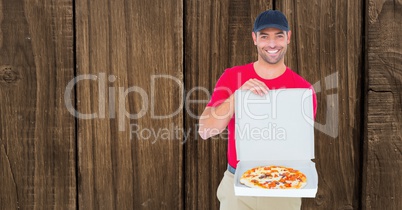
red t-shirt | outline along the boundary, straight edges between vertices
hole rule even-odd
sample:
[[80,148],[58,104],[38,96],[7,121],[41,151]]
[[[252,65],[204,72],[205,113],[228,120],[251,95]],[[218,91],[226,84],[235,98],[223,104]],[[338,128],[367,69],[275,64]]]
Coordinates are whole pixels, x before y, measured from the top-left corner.
[[[210,101],[206,106],[214,107],[219,106],[223,102],[247,81],[250,79],[257,79],[265,83],[269,89],[296,88],[309,88],[313,90],[313,96],[314,116],[315,118],[317,105],[316,96],[312,85],[303,78],[289,68],[287,67],[285,72],[277,78],[271,79],[264,79],[257,74],[254,69],[253,64],[254,63],[250,63],[242,66],[236,66],[225,70],[217,82],[213,93]],[[238,162],[236,153],[235,140],[235,121],[233,116],[228,124],[228,150],[227,154],[228,162],[232,167],[236,168]]]

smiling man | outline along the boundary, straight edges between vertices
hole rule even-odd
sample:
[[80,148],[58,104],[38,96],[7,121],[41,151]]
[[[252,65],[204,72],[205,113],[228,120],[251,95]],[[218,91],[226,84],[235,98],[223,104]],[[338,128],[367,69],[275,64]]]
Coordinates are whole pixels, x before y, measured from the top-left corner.
[[[291,36],[287,20],[282,12],[275,10],[270,10],[260,13],[254,23],[254,27],[252,33],[252,38],[257,49],[258,57],[257,61],[243,65],[226,69],[217,82],[211,98],[200,118],[199,124],[199,134],[204,140],[220,133],[227,127],[229,136],[227,157],[228,159],[228,168],[217,190],[217,196],[220,202],[220,209],[228,209],[232,210],[239,209],[243,210],[254,209],[290,210],[300,209],[301,203],[301,198],[282,198],[260,197],[238,197],[234,195],[234,175],[238,161],[236,153],[235,140],[234,103],[234,93],[237,89],[248,90],[260,95],[267,94],[269,90],[285,88],[308,88],[313,89],[312,85],[284,64],[284,59]],[[314,115],[315,116],[317,104],[315,92],[313,95]]]

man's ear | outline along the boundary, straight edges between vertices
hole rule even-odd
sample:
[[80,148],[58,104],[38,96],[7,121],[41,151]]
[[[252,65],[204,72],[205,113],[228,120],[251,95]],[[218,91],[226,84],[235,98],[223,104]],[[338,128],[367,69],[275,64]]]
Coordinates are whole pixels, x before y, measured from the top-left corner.
[[256,32],[253,31],[252,33],[252,37],[253,39],[254,45],[257,45],[256,41],[257,37]]
[[287,44],[290,44],[290,40],[292,33],[290,30],[287,32]]

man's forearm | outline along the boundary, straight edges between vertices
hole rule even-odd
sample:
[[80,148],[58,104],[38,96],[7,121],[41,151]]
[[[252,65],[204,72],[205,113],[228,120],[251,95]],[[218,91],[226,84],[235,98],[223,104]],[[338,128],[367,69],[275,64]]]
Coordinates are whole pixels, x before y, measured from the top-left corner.
[[200,118],[199,123],[199,131],[200,136],[204,139],[214,136],[222,132],[227,126],[234,113],[234,95],[232,95],[227,99],[223,102],[223,103],[216,107],[209,107],[205,109]]

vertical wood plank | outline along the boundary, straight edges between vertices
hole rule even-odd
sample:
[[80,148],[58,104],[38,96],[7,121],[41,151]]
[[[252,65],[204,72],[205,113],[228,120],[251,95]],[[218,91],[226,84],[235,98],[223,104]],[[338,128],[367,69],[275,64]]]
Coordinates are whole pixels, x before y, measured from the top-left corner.
[[79,208],[87,209],[183,209],[182,174],[182,131],[183,126],[181,106],[182,88],[183,39],[182,34],[183,10],[182,1],[156,1],[102,0],[94,2],[90,1],[76,1],[77,27],[77,52],[78,74],[93,78],[81,81],[77,85],[78,111],[84,114],[97,114],[90,119],[80,118],[78,135],[80,184],[79,191]]
[[287,1],[277,1],[277,7],[285,13],[289,18],[290,25],[293,35],[286,61],[288,65],[313,85],[317,93],[318,105],[315,127],[315,160],[319,176],[319,187],[316,199],[303,199],[302,209],[359,209],[360,175],[360,169],[361,116],[361,112],[362,58],[362,2],[357,0],[349,1],[344,0],[330,1],[311,1],[307,3],[298,1],[289,0]]
[[74,209],[76,205],[75,150],[75,121],[66,108],[63,98],[67,84],[74,76],[73,33],[73,2],[69,0],[53,1],[49,0],[39,1],[5,0],[0,2],[0,20],[1,24],[0,43],[0,128],[0,160],[1,166],[0,185],[2,189],[0,193],[1,209]]
[[402,208],[402,202],[400,198],[402,197],[402,181],[401,177],[402,169],[402,99],[401,95],[402,87],[402,38],[400,35],[402,32],[402,1],[371,0],[366,2],[367,4],[366,31],[367,29],[368,65],[367,74],[368,79],[367,102],[367,122],[366,127],[365,152],[363,166],[363,178],[362,205],[363,209],[385,209],[396,210]]
[[217,80],[226,68],[251,62],[257,58],[256,50],[251,37],[252,25],[255,18],[260,12],[272,7],[271,1],[200,1],[193,0],[186,1],[185,14],[185,87],[186,91],[185,122],[186,133],[189,133],[185,146],[185,201],[186,209],[219,209],[219,202],[216,197],[216,191],[227,165],[227,132],[205,141],[198,136],[198,119],[210,97]]

